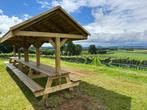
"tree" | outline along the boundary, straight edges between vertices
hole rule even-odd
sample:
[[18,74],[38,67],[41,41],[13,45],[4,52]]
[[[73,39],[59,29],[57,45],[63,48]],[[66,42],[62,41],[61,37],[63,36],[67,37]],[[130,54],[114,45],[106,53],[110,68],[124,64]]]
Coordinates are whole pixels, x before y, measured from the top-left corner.
[[66,55],[66,49],[67,51],[66,47],[67,49],[67,43],[66,43],[62,46],[61,47],[61,53],[62,55]]
[[68,41],[70,42],[66,42],[68,43],[66,44],[65,45],[61,47],[61,53],[64,55],[70,55],[68,56],[75,55],[80,55],[80,54],[82,50],[82,46],[78,44],[76,46],[72,41]]
[[103,48],[99,48],[101,49],[97,49],[97,54],[106,54],[107,53],[107,49]]
[[75,46],[72,41],[69,41],[67,44],[66,51],[66,55],[74,55],[75,50]]
[[80,55],[80,54],[82,51],[82,46],[80,44],[76,44],[78,45],[75,45],[75,55]]
[[88,49],[88,52],[91,54],[96,54],[97,53],[97,49],[95,45],[90,45]]
[[13,51],[13,49],[11,45],[7,44],[0,44],[0,52],[3,53],[9,53]]

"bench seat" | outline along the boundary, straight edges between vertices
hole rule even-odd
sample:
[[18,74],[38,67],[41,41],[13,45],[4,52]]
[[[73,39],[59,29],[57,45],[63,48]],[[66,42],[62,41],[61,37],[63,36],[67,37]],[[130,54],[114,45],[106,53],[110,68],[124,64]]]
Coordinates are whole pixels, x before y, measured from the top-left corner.
[[9,69],[11,69],[12,72],[25,84],[33,93],[43,90],[45,88],[42,87],[37,83],[29,77],[26,75],[21,71],[14,66],[12,65],[14,64],[10,64],[8,63],[6,64]]

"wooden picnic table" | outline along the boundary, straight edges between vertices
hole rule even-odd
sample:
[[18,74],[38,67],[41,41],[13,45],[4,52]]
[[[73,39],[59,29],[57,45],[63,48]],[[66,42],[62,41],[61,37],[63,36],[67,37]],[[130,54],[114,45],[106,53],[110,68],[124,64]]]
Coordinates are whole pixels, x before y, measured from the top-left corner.
[[[31,69],[29,70],[33,70],[41,73],[46,75],[47,76],[51,77],[59,75],[56,73],[56,72],[55,68],[51,66],[43,64],[41,64],[38,66],[36,66],[36,63],[32,61],[26,62],[25,63],[24,59],[19,59],[16,57],[10,57],[10,64],[11,62],[16,63],[20,63],[21,66],[23,66],[23,65],[29,68]],[[66,75],[70,73],[70,72],[64,70],[60,70],[60,75]]]
[[[50,93],[65,89],[76,86],[79,84],[78,80],[73,79],[69,77],[69,72],[65,71],[66,70],[61,70],[60,76],[55,72],[55,68],[47,65],[41,64],[40,66],[36,66],[36,63],[32,61],[26,62],[22,59],[18,59],[17,57],[10,57],[9,64],[7,64],[7,65],[20,80],[33,92],[35,96],[41,96]],[[42,77],[47,77],[47,79],[48,79],[44,88],[32,79],[35,78],[40,78]],[[52,86],[52,84],[55,79],[59,79],[60,78],[65,78],[66,82],[67,83],[59,84],[61,85]],[[26,70],[27,68],[28,72],[26,73],[21,72],[25,69]],[[32,74],[35,72],[39,72],[41,74]],[[61,81],[60,83],[62,83]]]

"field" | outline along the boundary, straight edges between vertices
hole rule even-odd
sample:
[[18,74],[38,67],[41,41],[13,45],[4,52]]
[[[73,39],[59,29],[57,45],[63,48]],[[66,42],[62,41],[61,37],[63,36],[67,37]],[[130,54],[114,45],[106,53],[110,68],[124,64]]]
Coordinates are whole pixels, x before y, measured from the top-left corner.
[[[143,60],[147,60],[147,50],[136,50],[132,51],[126,50],[119,50],[115,51],[111,51],[109,52],[108,50],[108,54],[99,54],[94,56],[105,56],[109,57],[124,58],[128,58],[129,56],[130,59]],[[89,56],[88,52],[86,50],[85,52],[84,50],[83,55],[85,55]]]
[[[75,93],[71,93],[67,91],[62,92],[64,96],[68,99],[72,100],[72,102],[68,101],[63,101],[63,98],[60,97],[59,93],[52,94],[49,96],[50,104],[55,108],[52,110],[59,110],[68,107],[69,110],[73,110],[74,106],[70,103],[77,104],[73,95],[75,95],[77,99],[76,101],[80,102],[82,101],[86,103],[79,105],[77,105],[80,109],[78,110],[147,110],[147,71],[132,69],[133,68],[110,67],[104,65],[96,66],[88,64],[80,64],[62,61],[62,67],[69,70],[81,79],[80,86],[74,90]],[[40,103],[40,98],[35,98],[32,94],[16,77],[11,75],[6,71],[4,62],[5,60],[1,59],[0,62],[0,110],[33,110],[33,109],[37,110],[44,109]],[[108,56],[123,57],[129,57],[142,60],[147,60],[147,54],[146,56],[147,51],[141,51],[137,50],[135,51],[118,51],[113,53],[107,54]],[[53,66],[55,60],[47,58],[41,58],[41,62]],[[35,60],[34,57],[30,59]],[[74,109],[77,110],[77,108]]]
[[132,51],[123,50],[119,51],[114,51],[114,53],[110,54],[112,53],[108,54],[108,56],[112,56],[120,58],[124,58],[129,57],[130,59],[143,60],[147,60],[147,50],[136,50]]

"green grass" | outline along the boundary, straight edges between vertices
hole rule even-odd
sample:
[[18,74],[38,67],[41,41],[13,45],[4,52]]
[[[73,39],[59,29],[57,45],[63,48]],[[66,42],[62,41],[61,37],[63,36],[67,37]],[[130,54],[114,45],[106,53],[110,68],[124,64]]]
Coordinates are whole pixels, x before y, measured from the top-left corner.
[[[109,67],[101,65],[99,66],[89,65],[83,64],[79,64],[67,62],[62,61],[62,67],[77,71],[83,73],[87,74],[87,77],[81,77],[81,82],[79,88],[78,88],[82,95],[83,94],[89,96],[96,105],[100,105],[102,106],[107,110],[147,110],[147,71],[143,71],[139,70],[123,68],[113,67]],[[41,99],[39,98],[35,98],[29,90],[21,83],[20,82],[16,84],[15,80],[13,80],[17,78],[11,78],[13,77],[9,75],[5,69],[4,60],[0,60],[0,110],[20,110],[24,109],[28,110],[35,109],[37,110],[38,106],[37,102]],[[52,59],[45,58],[41,58],[41,62],[45,64],[54,65],[54,60]],[[56,101],[52,104],[58,104],[57,101],[61,103],[61,100],[55,95],[57,94],[54,94],[50,96],[50,100]],[[70,95],[65,93],[65,97],[70,97]],[[36,60],[33,57],[32,60]],[[53,105],[56,106],[58,105]]]
[[114,53],[110,54],[106,54],[109,56],[113,56],[119,58],[124,58],[129,57],[130,59],[143,60],[147,60],[147,50],[140,50],[128,51],[123,50],[119,51],[114,51]]
[[[119,50],[115,51],[111,51],[106,54],[97,54],[92,56],[105,56],[109,57],[122,58],[128,58],[129,56],[130,59],[143,60],[147,60],[147,50],[136,50],[132,51],[126,50]],[[88,52],[86,51],[85,51],[81,54],[84,55],[89,56]]]

